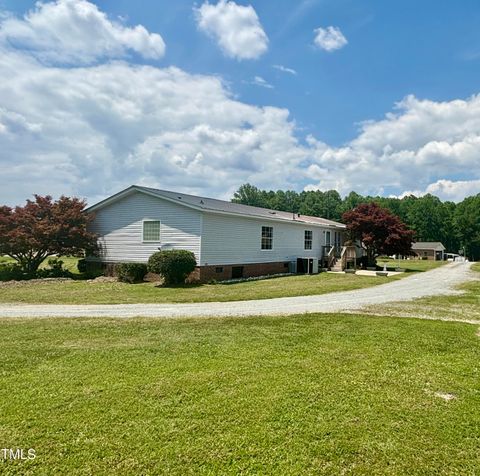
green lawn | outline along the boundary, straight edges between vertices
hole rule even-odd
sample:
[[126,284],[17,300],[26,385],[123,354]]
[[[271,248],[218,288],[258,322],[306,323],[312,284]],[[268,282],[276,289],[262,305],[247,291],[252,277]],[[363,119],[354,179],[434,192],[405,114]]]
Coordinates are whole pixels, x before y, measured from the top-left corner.
[[[0,461],[0,474],[136,475],[269,474],[289,475],[312,474],[379,475],[477,475],[480,469],[480,348],[475,326],[456,323],[343,315],[313,315],[275,318],[145,320],[67,319],[0,320],[2,343],[0,350],[0,448],[35,448],[37,459],[24,462]],[[454,400],[447,401],[435,394],[454,394]]]
[[387,259],[389,260],[378,259],[377,262],[378,266],[382,266],[386,264],[388,268],[396,268],[399,266],[404,269],[408,272],[422,272],[431,270],[447,264],[447,261],[420,260],[399,260]]
[[99,304],[128,303],[200,302],[246,300],[305,295],[321,294],[330,292],[357,289],[384,283],[393,278],[370,277],[338,274],[323,273],[318,275],[293,276],[228,284],[187,285],[178,287],[163,287],[153,283],[127,284],[118,282],[108,283],[103,283],[84,281],[75,281],[59,283],[52,282],[31,284],[26,282],[17,287],[8,286],[0,287],[0,302],[46,303]]
[[[69,256],[65,257],[63,256],[58,258],[64,262],[63,267],[69,271],[74,274],[79,274],[78,270],[77,265],[79,258]],[[0,256],[0,264],[7,263],[15,263],[15,260],[7,256]],[[52,256],[45,259],[40,268],[48,267],[48,260],[55,257]]]
[[[154,283],[142,283],[134,285],[116,282],[110,283],[103,283],[84,281],[33,283],[25,282],[18,286],[0,286],[0,302],[75,304],[153,303],[182,302],[202,302],[262,299],[290,296],[312,295],[363,288],[381,284],[403,276],[399,276],[386,278],[326,273],[315,275],[292,276],[228,284],[187,285],[178,287],[161,287]],[[435,262],[404,261],[408,271],[422,271],[435,266]]]

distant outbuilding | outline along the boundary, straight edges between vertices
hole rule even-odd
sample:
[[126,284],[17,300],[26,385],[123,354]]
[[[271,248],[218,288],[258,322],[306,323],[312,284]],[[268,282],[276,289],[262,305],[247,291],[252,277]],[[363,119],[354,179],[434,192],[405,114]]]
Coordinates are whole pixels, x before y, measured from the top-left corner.
[[420,259],[437,260],[441,261],[444,260],[445,252],[446,248],[444,246],[441,242],[417,242],[412,244],[412,250]]

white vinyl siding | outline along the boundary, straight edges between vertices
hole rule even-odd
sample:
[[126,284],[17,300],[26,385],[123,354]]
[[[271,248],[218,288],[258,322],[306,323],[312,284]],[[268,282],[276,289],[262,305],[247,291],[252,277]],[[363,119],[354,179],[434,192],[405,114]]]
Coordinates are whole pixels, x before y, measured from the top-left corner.
[[[205,212],[203,217],[201,263],[203,265],[218,265],[259,263],[289,261],[295,260],[299,257],[305,257],[320,258],[325,241],[325,235],[326,227],[312,227],[312,250],[304,250],[305,224],[301,224],[274,222],[270,225],[261,219],[223,215]],[[273,226],[274,242],[273,249],[267,252],[261,249],[260,240],[262,226]]]
[[160,242],[160,221],[156,220],[143,220],[143,242]]
[[[153,253],[160,249],[185,249],[191,251],[195,254],[198,264],[200,260],[200,251],[202,220],[202,212],[162,199],[139,192],[132,193],[94,212],[96,218],[88,229],[99,234],[99,244],[101,249],[100,260],[107,262],[146,262]],[[160,241],[143,241],[144,227],[145,222],[159,222]]]

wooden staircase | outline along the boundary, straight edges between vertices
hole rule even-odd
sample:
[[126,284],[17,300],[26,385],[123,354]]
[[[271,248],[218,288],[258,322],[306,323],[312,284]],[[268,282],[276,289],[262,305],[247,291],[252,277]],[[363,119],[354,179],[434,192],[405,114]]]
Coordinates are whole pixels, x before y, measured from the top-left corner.
[[356,251],[354,246],[343,246],[339,255],[335,253],[335,249],[333,246],[329,251],[327,257],[327,267],[330,271],[335,272],[342,272],[348,267],[348,263],[353,264],[353,268],[356,268]]
[[335,272],[341,272],[343,271],[342,262],[341,260],[335,259],[334,263],[333,264],[330,269],[330,271]]

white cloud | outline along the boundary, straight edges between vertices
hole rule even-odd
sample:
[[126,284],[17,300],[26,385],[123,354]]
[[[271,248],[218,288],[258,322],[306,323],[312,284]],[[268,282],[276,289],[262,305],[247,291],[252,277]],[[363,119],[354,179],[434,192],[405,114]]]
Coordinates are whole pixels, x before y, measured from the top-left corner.
[[480,179],[474,180],[467,180],[455,181],[442,179],[428,185],[425,190],[407,191],[401,194],[398,198],[402,198],[409,195],[422,196],[427,194],[431,194],[437,196],[443,200],[458,202],[462,200],[467,196],[480,194]]
[[111,20],[93,4],[85,0],[58,0],[54,2],[37,2],[34,9],[28,13],[21,19],[11,16],[4,18],[0,24],[0,42],[12,44],[16,47],[28,50],[43,61],[55,63],[87,64],[102,58],[119,58],[124,57],[130,52],[134,52],[148,59],[159,59],[165,54],[165,44],[161,36],[155,33],[150,33],[141,25],[130,28]]
[[[294,126],[288,119],[288,110],[248,105],[236,100],[219,77],[189,74],[176,68],[158,68],[118,62],[79,68],[60,68],[47,66],[20,52],[0,48],[0,77],[12,77],[11,81],[0,82],[0,158],[2,201],[17,203],[34,193],[58,195],[64,193],[89,197],[91,201],[133,183],[140,183],[167,188],[227,197],[244,181],[249,180],[266,187],[273,185],[295,187],[299,176],[299,163],[305,156],[294,135]],[[284,176],[284,170],[292,170],[290,183]]]
[[252,5],[246,6],[239,5],[232,1],[220,0],[216,5],[210,4],[208,1],[202,4],[201,7],[195,9],[196,18],[199,29],[215,39],[226,56],[241,60],[246,59],[256,59],[266,52],[268,48],[268,37],[264,31],[257,15]]
[[273,69],[274,68],[282,72],[288,73],[293,75],[297,75],[297,71],[291,68],[286,67],[282,65],[273,65]]
[[251,84],[252,84],[263,87],[269,89],[273,89],[274,87],[263,78],[259,76],[255,76],[251,82]]
[[247,181],[263,188],[326,189],[334,188],[345,194],[352,190],[372,194],[383,193],[399,195],[406,190],[434,193],[454,201],[478,191],[480,179],[480,96],[444,102],[429,101],[408,96],[381,120],[364,122],[355,138],[341,147],[333,147],[311,136],[302,141],[288,110],[275,107],[260,107],[240,102],[219,76],[193,75],[179,69],[135,65],[120,61],[65,68],[46,64],[27,51],[0,42],[0,77],[10,79],[0,82],[0,184],[2,202],[18,203],[35,193],[59,195],[63,193],[88,197],[92,202],[133,183],[227,198],[243,183]]
[[314,44],[319,48],[324,50],[330,52],[340,49],[347,45],[348,41],[338,27],[329,26],[325,28],[320,27],[314,30],[315,36],[314,40]]
[[[466,100],[456,100],[448,102],[435,102],[409,96],[397,104],[395,113],[388,113],[385,119],[378,121],[370,121],[363,123],[357,137],[343,147],[334,148],[310,138],[309,145],[316,150],[310,170],[310,177],[318,179],[316,186],[322,188],[335,187],[346,193],[355,187],[359,192],[378,193],[382,190],[395,190],[398,194],[406,190],[422,193],[436,193],[445,197],[450,196],[456,199],[462,198],[462,183],[464,196],[475,190],[477,181],[480,177],[480,96],[474,96]],[[448,189],[446,179],[453,176],[457,178],[456,192]],[[317,173],[316,166],[322,171]]]

